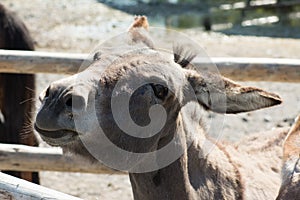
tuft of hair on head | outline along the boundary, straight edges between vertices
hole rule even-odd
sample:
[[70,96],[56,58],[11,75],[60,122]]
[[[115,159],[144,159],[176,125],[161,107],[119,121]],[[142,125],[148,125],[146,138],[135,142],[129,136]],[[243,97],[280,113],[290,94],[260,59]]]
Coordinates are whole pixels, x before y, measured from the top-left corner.
[[148,30],[149,26],[149,24],[146,16],[136,16],[135,15],[134,20],[133,24],[130,27],[130,29],[135,28],[143,28],[147,30]]
[[186,68],[190,63],[197,55],[197,53],[187,47],[183,45],[174,44],[173,47],[174,61],[178,64],[183,68]]

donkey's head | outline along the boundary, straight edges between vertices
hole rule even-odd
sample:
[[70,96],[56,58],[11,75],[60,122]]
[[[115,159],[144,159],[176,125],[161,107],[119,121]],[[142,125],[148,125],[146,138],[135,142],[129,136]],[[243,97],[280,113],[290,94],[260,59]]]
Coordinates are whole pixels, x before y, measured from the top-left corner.
[[[221,113],[236,113],[254,110],[279,104],[281,100],[277,95],[266,92],[260,89],[249,87],[243,87],[226,78],[212,74],[205,74],[192,69],[190,63],[195,56],[194,52],[190,50],[188,46],[176,46],[172,57],[156,50],[147,32],[147,22],[145,17],[138,17],[128,32],[126,51],[120,47],[116,49],[102,48],[95,56],[95,61],[85,70],[71,77],[52,83],[41,96],[42,106],[36,117],[35,127],[45,141],[52,145],[62,147],[81,154],[88,155],[82,143],[91,145],[96,148],[106,148],[109,142],[126,151],[136,153],[152,152],[163,147],[179,132],[184,130],[180,115],[184,106],[191,101],[199,103],[199,107]],[[100,132],[105,136],[98,139],[94,136]]]

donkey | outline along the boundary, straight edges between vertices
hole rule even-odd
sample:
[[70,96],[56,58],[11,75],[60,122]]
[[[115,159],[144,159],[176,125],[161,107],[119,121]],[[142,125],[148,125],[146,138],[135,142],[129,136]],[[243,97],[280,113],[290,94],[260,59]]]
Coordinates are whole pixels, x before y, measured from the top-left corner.
[[282,178],[282,182],[278,197],[276,198],[279,200],[283,200],[281,199],[288,200],[295,200],[300,198],[300,114],[295,121],[294,125],[291,128],[284,142],[283,149],[283,157]]
[[[33,109],[35,106],[33,101],[35,97],[35,79],[34,75],[0,73],[0,142],[7,143],[24,144],[33,146],[37,145],[33,132],[33,128],[31,124]],[[0,49],[15,50],[26,50],[30,51],[34,50],[34,42],[30,35],[28,30],[22,21],[13,13],[7,10],[4,6],[0,4]],[[34,172],[19,172],[5,171],[9,174],[35,183],[39,183],[38,173]]]
[[[280,104],[282,100],[278,95],[253,87],[244,87],[227,78],[209,73],[198,72],[192,65],[192,60],[195,56],[190,46],[175,46],[174,51],[174,57],[170,58],[157,50],[147,31],[148,25],[146,17],[137,17],[129,30],[126,38],[130,51],[125,51],[121,46],[117,48],[103,48],[95,54],[94,61],[86,69],[75,75],[52,83],[40,96],[42,106],[37,114],[34,126],[44,140],[50,145],[62,147],[64,152],[69,152],[79,155],[96,164],[102,162],[110,167],[121,170],[128,171],[135,200],[178,199],[184,200],[201,199],[275,199],[280,185],[279,167],[275,165],[280,162],[280,153],[274,152],[274,148],[279,146],[286,134],[286,130],[280,130],[253,138],[237,146],[217,143],[206,135],[206,130],[203,120],[203,111],[208,110],[219,113],[237,113],[255,110]],[[250,143],[261,137],[265,140],[263,146]],[[128,106],[120,106],[125,102]],[[170,158],[169,164],[164,162]],[[128,152],[125,155],[119,152]],[[226,94],[226,98],[221,97]]]

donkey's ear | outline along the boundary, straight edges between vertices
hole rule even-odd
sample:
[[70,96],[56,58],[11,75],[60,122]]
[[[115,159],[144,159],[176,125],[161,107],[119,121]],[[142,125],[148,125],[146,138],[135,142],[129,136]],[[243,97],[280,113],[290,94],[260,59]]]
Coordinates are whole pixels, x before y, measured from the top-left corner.
[[285,140],[283,147],[283,155],[282,178],[282,182],[278,197],[275,199],[294,199],[294,197],[298,196],[299,198],[300,192],[299,188],[300,186],[300,171],[299,173],[300,165],[300,161],[299,163],[300,157],[300,115],[296,118],[295,122],[291,128]]
[[287,136],[284,143],[283,148],[283,155],[284,153],[283,160],[284,162],[294,157],[295,159],[295,157],[299,159],[300,153],[300,115],[298,115],[298,116],[295,120],[295,122],[292,127],[291,127]]
[[252,87],[245,87],[238,84],[229,79],[225,78],[221,76],[210,74],[202,75],[192,70],[187,70],[186,73],[187,78],[190,84],[193,88],[195,92],[198,102],[205,108],[212,111],[220,113],[237,113],[250,111],[272,106],[279,104],[283,101],[281,99],[278,95],[271,93],[267,92],[261,89]]
[[141,43],[139,44],[143,44],[152,49],[154,49],[154,44],[150,36],[149,35],[148,28],[149,30],[149,24],[146,16],[135,16],[134,21],[131,26],[130,26],[128,31],[130,35],[130,43],[136,44]]
[[149,24],[146,16],[136,16],[134,17],[134,21],[131,25],[129,29],[130,30],[134,29],[135,28],[143,28],[147,30],[148,30],[149,26]]

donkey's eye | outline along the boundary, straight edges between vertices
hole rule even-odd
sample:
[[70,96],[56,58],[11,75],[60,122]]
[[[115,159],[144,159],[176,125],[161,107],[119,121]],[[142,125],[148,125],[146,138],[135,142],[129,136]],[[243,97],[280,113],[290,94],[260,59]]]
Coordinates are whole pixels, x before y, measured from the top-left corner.
[[101,59],[101,52],[99,51],[95,53],[93,57],[93,60],[96,61]]
[[153,90],[156,97],[162,100],[168,95],[168,88],[162,85],[158,84],[151,84]]

